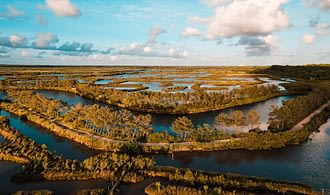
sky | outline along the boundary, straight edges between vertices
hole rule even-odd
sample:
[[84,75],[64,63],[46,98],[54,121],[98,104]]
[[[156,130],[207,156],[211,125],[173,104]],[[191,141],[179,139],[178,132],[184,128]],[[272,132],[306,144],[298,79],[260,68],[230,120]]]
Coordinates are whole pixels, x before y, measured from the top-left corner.
[[257,65],[287,64],[294,65],[317,63],[330,63],[330,0],[157,0],[19,0],[0,0],[0,64],[43,65],[168,65],[172,66],[187,65]]

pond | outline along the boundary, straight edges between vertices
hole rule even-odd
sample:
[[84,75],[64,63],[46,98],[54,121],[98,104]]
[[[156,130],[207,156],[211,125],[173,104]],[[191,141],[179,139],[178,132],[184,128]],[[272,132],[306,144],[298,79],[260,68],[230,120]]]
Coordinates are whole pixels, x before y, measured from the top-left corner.
[[96,82],[94,84],[100,85],[104,85],[109,83],[113,81],[110,79],[103,79],[101,80],[94,81]]

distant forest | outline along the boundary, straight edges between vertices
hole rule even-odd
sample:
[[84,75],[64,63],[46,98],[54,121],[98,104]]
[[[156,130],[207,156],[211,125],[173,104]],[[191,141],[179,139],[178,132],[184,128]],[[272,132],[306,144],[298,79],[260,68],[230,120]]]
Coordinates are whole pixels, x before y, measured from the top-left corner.
[[330,78],[330,64],[323,64],[321,65],[317,65],[297,66],[286,66],[274,65],[265,69],[258,69],[254,71],[253,72],[253,73],[260,74],[267,74],[275,76],[284,77],[295,78],[311,80],[329,80]]

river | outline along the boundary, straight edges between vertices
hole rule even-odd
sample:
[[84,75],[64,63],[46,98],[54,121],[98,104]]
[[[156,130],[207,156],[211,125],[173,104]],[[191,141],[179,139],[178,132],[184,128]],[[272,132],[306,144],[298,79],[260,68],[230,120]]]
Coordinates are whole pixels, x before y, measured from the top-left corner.
[[[166,131],[171,132],[171,125],[175,119],[181,116],[186,116],[191,119],[195,126],[200,125],[207,123],[214,126],[214,119],[221,111],[228,114],[236,110],[240,110],[246,114],[249,110],[255,109],[259,113],[260,117],[260,127],[263,129],[267,129],[268,114],[270,111],[270,105],[282,106],[282,101],[285,101],[295,96],[280,96],[260,103],[241,106],[238,106],[234,108],[225,109],[220,111],[213,111],[195,114],[180,115],[166,114],[151,114],[152,118],[152,128],[157,132]],[[73,93],[60,91],[44,90],[38,90],[38,92],[49,98],[59,99],[67,103],[71,106],[78,103],[84,104],[82,105],[98,104],[105,107],[105,103],[93,100],[88,99],[77,95]],[[141,112],[136,111],[132,111],[133,114],[146,114]],[[117,110],[117,107],[111,106],[113,109]]]
[[[181,167],[208,170],[212,171],[237,173],[252,176],[268,177],[272,179],[288,181],[295,181],[307,184],[318,190],[322,188],[330,189],[330,147],[330,120],[320,127],[320,132],[314,134],[311,139],[299,146],[289,147],[277,150],[265,151],[250,151],[242,150],[211,152],[195,152],[175,153],[173,161],[169,155],[152,155],[158,165],[173,165]],[[94,151],[80,145],[58,137],[38,126],[2,111],[0,115],[6,115],[11,120],[10,125],[14,127],[24,134],[40,143],[45,143],[50,150],[67,157],[82,160],[87,157],[98,153],[98,151]],[[56,194],[73,194],[80,189],[96,187],[105,187],[109,183],[102,181],[79,181],[43,182],[22,184],[18,185],[11,182],[10,177],[21,170],[21,166],[13,163],[0,161],[0,194],[12,192],[22,189],[48,189],[56,192]],[[281,101],[291,97],[279,97],[263,102],[240,107],[245,113],[252,108],[265,113],[261,113],[261,121],[266,114],[270,105],[280,105]],[[212,121],[217,112],[210,112],[198,114],[190,115],[195,124],[199,121],[204,123],[206,120]],[[128,194],[134,194],[134,189],[140,189],[154,180],[149,180],[140,184],[122,185],[120,189]],[[172,119],[167,118],[168,115],[158,115],[158,119],[153,118],[153,126],[165,126],[169,124]],[[75,95],[72,97],[88,101],[87,99]],[[85,103],[78,100],[78,102],[73,101],[72,103]],[[229,108],[224,112],[230,112]],[[66,95],[73,96],[70,93]]]

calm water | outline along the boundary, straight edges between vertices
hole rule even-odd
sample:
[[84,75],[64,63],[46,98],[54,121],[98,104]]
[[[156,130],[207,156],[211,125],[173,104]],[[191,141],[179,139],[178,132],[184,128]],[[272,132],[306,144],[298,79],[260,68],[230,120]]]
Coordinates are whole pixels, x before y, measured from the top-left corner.
[[[310,140],[299,146],[269,151],[247,151],[243,150],[212,152],[196,152],[176,153],[173,161],[169,155],[152,155],[158,164],[163,165],[173,165],[181,167],[208,170],[222,172],[230,172],[243,174],[253,176],[260,176],[278,180],[296,181],[310,185],[316,189],[325,188],[330,189],[330,128],[330,119],[326,124],[322,125],[319,132],[314,134]],[[21,167],[16,164],[0,161],[0,194],[15,191],[19,189],[49,189],[54,191],[58,194],[69,194],[77,192],[78,189],[93,187],[104,187],[108,184],[103,181],[65,182],[49,182],[31,183],[19,185],[10,182],[10,176],[20,171]],[[22,133],[34,139],[39,143],[45,143],[52,150],[67,157],[74,157],[78,159],[83,159],[95,153],[65,139],[61,139],[29,122],[23,121],[2,111],[2,115],[8,115],[11,121],[10,125],[16,128]],[[261,117],[261,121],[266,119],[266,110],[270,104],[280,105],[281,101],[291,97],[282,97],[273,99],[265,102],[246,106],[241,106],[240,109],[246,112],[250,109],[256,109],[265,112]],[[195,124],[212,121],[217,112],[209,112],[193,115],[189,115]],[[154,115],[153,125],[160,126],[167,126],[169,121],[174,120],[167,118],[172,115]],[[142,184],[126,185],[121,186],[122,190],[128,193],[141,188],[147,184],[143,183]],[[90,101],[78,96],[74,97],[75,98],[82,99],[85,103]],[[63,96],[62,92],[55,97]],[[232,109],[228,109],[223,112],[230,112]],[[76,96],[73,94],[66,94],[69,96]],[[73,104],[77,102],[69,99]]]
[[82,145],[75,143],[71,142],[67,139],[56,136],[45,129],[33,123],[26,121],[21,120],[20,117],[16,116],[4,111],[1,111],[1,116],[7,116],[10,120],[10,126],[16,129],[22,134],[34,140],[39,144],[46,144],[50,151],[52,151],[67,158],[72,159],[82,160],[91,156],[98,153],[97,151],[89,149]]
[[295,181],[307,184],[317,189],[325,188],[330,189],[330,147],[330,118],[327,123],[323,124],[320,128],[320,132],[314,134],[311,140],[308,141],[299,146],[289,147],[277,150],[265,151],[254,151],[238,150],[230,151],[208,152],[200,152],[178,153],[174,155],[174,160],[171,160],[171,157],[167,155],[158,155],[154,157],[157,163],[161,165],[172,165],[178,167],[200,169],[221,172],[228,172],[272,178],[273,179],[282,180]]
[[21,172],[21,165],[16,164],[10,162],[0,161],[0,194],[9,194],[21,190],[25,190],[46,189],[52,191],[59,195],[71,195],[77,194],[77,192],[83,189],[90,188],[102,188],[107,187],[109,183],[105,181],[98,180],[80,181],[57,181],[37,182],[18,184],[11,181],[11,177],[15,174]]
[[0,137],[0,143],[4,143],[5,141],[5,140],[1,135]]
[[[260,126],[263,130],[267,128],[268,114],[270,111],[270,106],[275,105],[280,106],[284,100],[285,101],[294,97],[292,96],[282,96],[275,98],[260,103],[242,106],[237,107],[223,110],[219,111],[214,111],[202,113],[185,115],[191,119],[194,125],[202,125],[206,123],[210,124],[210,125],[214,126],[214,119],[221,111],[228,114],[236,110],[240,110],[246,113],[253,109],[257,110],[260,116]],[[63,101],[68,103],[69,105],[73,105],[79,103],[84,105],[97,104],[104,106],[107,104],[97,101],[88,99],[68,92],[56,91],[41,90],[37,91],[49,98],[59,99]],[[158,132],[167,130],[167,131],[171,132],[171,125],[175,119],[182,115],[158,114],[152,114],[152,126],[154,130]],[[132,111],[135,114],[140,114],[141,112]]]

